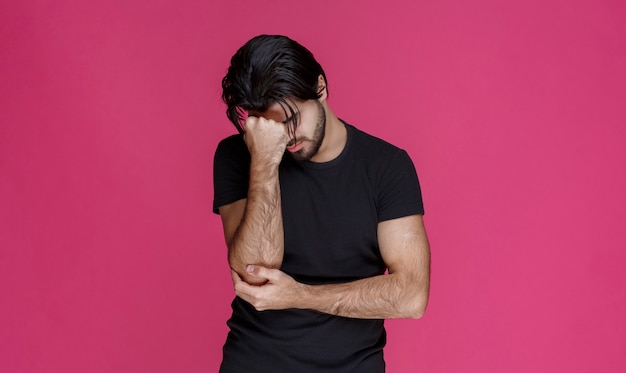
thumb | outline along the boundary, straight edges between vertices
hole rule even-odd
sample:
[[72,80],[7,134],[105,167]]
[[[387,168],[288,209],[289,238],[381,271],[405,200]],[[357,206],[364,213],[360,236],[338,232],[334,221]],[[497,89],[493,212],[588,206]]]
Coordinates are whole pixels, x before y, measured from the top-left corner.
[[246,271],[250,274],[264,279],[269,281],[276,280],[276,272],[281,272],[277,270],[265,267],[258,265],[248,265],[246,269]]

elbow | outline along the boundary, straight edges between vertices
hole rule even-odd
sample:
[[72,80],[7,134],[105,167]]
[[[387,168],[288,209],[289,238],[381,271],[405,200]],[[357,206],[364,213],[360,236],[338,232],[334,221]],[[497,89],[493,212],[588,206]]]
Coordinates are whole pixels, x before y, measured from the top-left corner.
[[272,253],[272,255],[249,254],[244,250],[230,246],[228,253],[228,263],[232,269],[239,273],[245,273],[248,265],[259,265],[268,268],[277,269],[281,268],[283,259],[282,252]]
[[231,250],[228,256],[229,267],[245,282],[252,285],[262,285],[266,283],[268,279],[260,278],[253,274],[248,272],[248,266],[250,265],[261,266],[267,268],[280,269],[282,262],[282,258],[270,258],[270,260],[265,260],[258,258],[244,257],[236,255]]
[[428,281],[420,281],[413,278],[397,275],[399,279],[404,280],[399,286],[396,301],[393,306],[395,318],[419,319],[423,317],[427,307],[429,292]]
[[428,301],[428,292],[421,290],[418,294],[414,294],[410,299],[411,299],[407,307],[407,318],[415,319],[419,319],[423,317],[425,313],[427,307]]
[[423,317],[426,310],[426,305],[425,303],[417,307],[414,307],[409,311],[408,318],[413,319],[420,319]]
[[421,319],[424,315],[426,310],[427,302],[423,301],[419,301],[421,302],[412,302],[415,304],[410,305],[407,309],[406,314],[406,318],[415,319]]
[[424,316],[426,309],[426,303],[423,303],[416,307],[413,307],[410,311],[409,309],[408,318],[413,319],[420,319]]
[[274,269],[280,269],[282,265],[282,260],[267,260],[244,258],[229,258],[228,262],[230,267],[235,271],[241,275],[245,275],[247,273],[247,269],[249,265],[261,266],[262,267]]
[[229,263],[231,270],[235,272],[246,282],[250,284],[257,285],[264,284],[268,280],[260,278],[253,274],[247,271],[250,265],[258,266],[273,269],[280,269],[281,263],[279,262],[275,263],[271,262],[261,261],[257,263],[247,263],[243,261],[233,261]]

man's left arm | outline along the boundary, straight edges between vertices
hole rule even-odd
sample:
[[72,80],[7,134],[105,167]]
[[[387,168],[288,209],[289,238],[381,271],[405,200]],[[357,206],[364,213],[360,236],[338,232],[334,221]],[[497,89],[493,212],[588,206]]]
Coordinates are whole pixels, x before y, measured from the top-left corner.
[[311,309],[330,314],[347,317],[369,319],[398,318],[420,318],[425,311],[428,299],[430,274],[430,250],[422,215],[412,215],[378,223],[378,241],[381,254],[388,268],[388,274],[363,279],[348,283],[321,285],[308,285],[300,283],[281,271],[258,266],[248,266],[248,271],[257,276],[267,278],[268,282],[260,286],[254,286],[241,281],[237,274],[233,273],[236,294],[253,305],[258,310],[271,310],[292,308]]

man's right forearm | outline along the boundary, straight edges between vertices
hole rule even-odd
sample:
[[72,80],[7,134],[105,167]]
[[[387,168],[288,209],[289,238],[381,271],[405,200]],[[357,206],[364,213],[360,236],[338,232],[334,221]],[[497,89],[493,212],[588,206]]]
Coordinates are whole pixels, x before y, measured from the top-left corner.
[[284,239],[280,190],[278,171],[278,165],[269,165],[264,162],[257,162],[253,159],[251,163],[248,196],[242,220],[229,245],[229,261],[231,268],[237,272],[245,281],[253,284],[259,282],[246,272],[246,267],[251,264],[258,264],[273,268],[280,268],[282,263],[284,248]]

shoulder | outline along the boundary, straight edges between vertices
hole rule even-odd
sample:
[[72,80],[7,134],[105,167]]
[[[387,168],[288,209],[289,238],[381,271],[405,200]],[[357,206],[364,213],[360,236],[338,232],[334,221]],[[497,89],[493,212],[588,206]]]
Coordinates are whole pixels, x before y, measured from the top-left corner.
[[393,219],[405,216],[424,213],[419,182],[413,162],[406,151],[386,141],[352,127],[353,141],[354,156],[363,167],[367,175],[376,205],[379,222]]
[[352,125],[345,123],[352,137],[352,146],[356,157],[362,162],[373,167],[380,167],[385,168],[399,158],[409,158],[406,151],[380,138],[365,132]]
[[218,214],[218,208],[244,198],[246,198],[248,185],[250,155],[248,151],[242,135],[232,135],[220,141],[217,147],[214,158],[213,176],[214,190],[213,211]]
[[244,149],[247,150],[247,148],[242,134],[234,134],[223,139],[218,143],[217,150],[218,152],[229,151],[240,151]]
[[223,139],[219,143],[214,155],[214,177],[236,174],[247,174],[250,162],[250,154],[241,134],[236,134]]
[[239,134],[235,134],[227,137],[221,140],[218,145],[216,149],[214,159],[215,163],[225,162],[229,159],[244,160],[249,160],[250,156],[248,149],[243,139],[243,135]]

